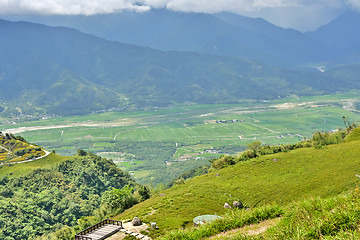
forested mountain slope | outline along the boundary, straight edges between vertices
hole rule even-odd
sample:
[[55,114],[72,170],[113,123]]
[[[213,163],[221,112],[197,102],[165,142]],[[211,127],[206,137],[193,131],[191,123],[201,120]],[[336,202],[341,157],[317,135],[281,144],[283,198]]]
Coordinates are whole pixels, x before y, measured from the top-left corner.
[[329,74],[313,70],[287,70],[251,60],[242,60],[235,58],[184,52],[166,52],[109,41],[71,29],[62,27],[52,27],[24,22],[10,22],[2,20],[0,24],[0,86],[0,97],[1,105],[10,106],[1,114],[17,114],[41,111],[64,115],[78,114],[113,108],[119,110],[151,106],[166,106],[175,102],[213,103],[218,102],[236,102],[242,99],[267,99],[287,96],[291,94],[318,94],[360,88],[360,83],[352,79],[353,71],[342,72],[338,79],[333,80]]
[[164,50],[189,51],[257,60],[281,66],[295,66],[299,64],[314,63],[327,60],[331,55],[325,53],[330,50],[307,35],[293,29],[285,29],[274,25],[263,19],[257,19],[226,12],[213,14],[177,12],[163,9],[153,9],[146,12],[125,12],[109,14],[102,14],[87,16],[34,16],[13,18],[57,26],[65,26],[70,27],[111,40]]

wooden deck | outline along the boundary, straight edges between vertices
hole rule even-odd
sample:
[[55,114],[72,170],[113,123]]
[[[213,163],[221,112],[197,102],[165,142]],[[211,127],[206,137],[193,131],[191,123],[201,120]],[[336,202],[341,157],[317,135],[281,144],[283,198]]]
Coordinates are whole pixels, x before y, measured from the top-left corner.
[[90,227],[75,235],[75,240],[102,240],[107,238],[119,231],[119,230],[123,228],[122,226],[122,222],[108,219],[107,219],[103,221]]

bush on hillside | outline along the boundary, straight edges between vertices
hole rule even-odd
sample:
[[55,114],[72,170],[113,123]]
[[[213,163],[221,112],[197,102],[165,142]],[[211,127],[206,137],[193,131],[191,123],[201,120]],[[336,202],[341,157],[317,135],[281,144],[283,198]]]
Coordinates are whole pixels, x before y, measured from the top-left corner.
[[166,188],[169,188],[173,186],[178,180],[183,181],[184,181],[187,179],[189,179],[198,176],[208,173],[210,166],[211,165],[206,165],[204,166],[199,166],[189,170],[183,173],[176,178],[169,182],[166,186]]
[[360,127],[353,129],[353,131],[352,131],[346,136],[345,141],[348,142],[360,140]]
[[234,165],[236,162],[234,157],[229,155],[224,155],[220,157],[220,158],[212,160],[211,169],[217,170],[221,169],[230,165]]
[[258,155],[257,154],[261,147],[261,142],[259,141],[255,141],[247,144],[247,149],[253,152],[254,155]]

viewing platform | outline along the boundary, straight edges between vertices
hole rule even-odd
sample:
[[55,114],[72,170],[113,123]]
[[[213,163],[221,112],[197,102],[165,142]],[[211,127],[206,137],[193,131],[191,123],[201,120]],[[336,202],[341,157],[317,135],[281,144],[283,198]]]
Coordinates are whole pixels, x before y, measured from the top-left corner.
[[106,219],[80,232],[75,235],[75,240],[102,240],[107,238],[116,233],[122,229],[123,229],[122,223],[123,222],[114,220],[108,219]]

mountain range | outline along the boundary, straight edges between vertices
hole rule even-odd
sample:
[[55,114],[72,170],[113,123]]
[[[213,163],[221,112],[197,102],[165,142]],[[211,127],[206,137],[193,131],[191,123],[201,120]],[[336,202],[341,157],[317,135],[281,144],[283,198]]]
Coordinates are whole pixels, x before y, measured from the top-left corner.
[[359,60],[359,53],[355,54],[352,49],[359,49],[359,34],[356,27],[360,22],[360,14],[353,12],[344,13],[328,24],[321,27],[315,31],[303,33],[293,29],[285,29],[272,24],[261,18],[250,18],[227,12],[214,14],[177,12],[160,9],[154,9],[147,12],[140,13],[134,12],[126,12],[85,16],[44,16],[16,18],[45,24],[53,26],[65,26],[78,29],[81,31],[115,41],[163,50],[187,51],[257,60],[287,67],[297,65],[322,62],[334,65],[343,63],[343,61],[350,62]]
[[[87,33],[69,27],[54,27],[23,21],[16,22],[0,20],[0,105],[8,106],[7,111],[13,113],[36,110],[63,115],[81,114],[113,108],[121,110],[159,106],[168,106],[174,103],[235,103],[243,99],[269,99],[288,96],[292,94],[303,95],[321,94],[360,88],[357,77],[358,75],[359,35],[356,30],[356,24],[349,25],[349,21],[360,21],[360,14],[350,13],[342,16],[313,33],[303,33],[290,29],[284,29],[271,24],[262,19],[253,19],[227,13],[213,15],[192,13],[178,13],[156,9],[147,13],[127,13],[104,15],[47,17],[47,24],[71,25]],[[338,36],[333,41],[330,36]],[[100,37],[88,33],[96,34]]]

